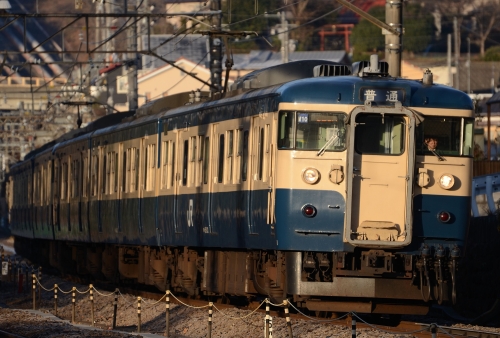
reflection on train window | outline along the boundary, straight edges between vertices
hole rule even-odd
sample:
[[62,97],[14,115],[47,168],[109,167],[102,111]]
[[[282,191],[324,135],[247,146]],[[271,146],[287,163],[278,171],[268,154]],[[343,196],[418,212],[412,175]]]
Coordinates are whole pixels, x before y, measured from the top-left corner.
[[355,152],[367,154],[382,154],[399,155],[404,152],[404,118],[401,116],[374,114],[363,114],[356,115],[355,146]]
[[294,111],[282,111],[279,115],[279,126],[278,145],[279,149],[319,150],[326,145],[325,151],[344,151],[346,146],[345,139],[345,114],[332,112],[316,112]]
[[426,155],[431,153],[425,143],[425,138],[433,138],[437,140],[437,146],[436,151],[439,155],[450,156],[464,156],[468,157],[473,156],[474,119],[469,118],[451,117],[432,117],[426,116],[423,122],[418,125],[416,129],[416,151],[417,155]]

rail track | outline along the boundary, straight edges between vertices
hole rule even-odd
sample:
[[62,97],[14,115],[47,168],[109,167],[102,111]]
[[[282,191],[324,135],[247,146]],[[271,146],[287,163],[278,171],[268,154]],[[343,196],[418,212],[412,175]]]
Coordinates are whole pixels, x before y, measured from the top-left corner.
[[[392,334],[398,337],[464,337],[487,338],[500,337],[500,329],[497,333],[493,329],[477,328],[464,328],[452,326],[443,326],[434,324],[405,321],[401,321],[394,325],[386,325],[379,322],[374,323],[373,318],[358,315],[355,313],[348,313],[336,318],[321,318],[311,314],[302,313],[298,310],[291,309],[290,317],[293,324],[300,320],[313,321],[327,325],[347,327],[351,329],[355,320],[356,330],[365,329],[370,329],[378,331],[385,334]],[[218,310],[223,311],[223,310],[236,308],[240,310],[251,311],[256,312],[265,318],[265,309],[261,307],[262,303],[256,302],[252,302],[243,306],[237,306],[230,304],[225,304],[222,299],[218,298],[213,300]],[[165,293],[161,293],[156,291],[140,290],[130,287],[120,287],[120,292],[149,300],[158,301],[165,297]],[[176,296],[171,298],[171,304],[182,304],[194,307],[202,307],[207,305],[207,299],[196,299]],[[275,307],[271,307],[270,316],[274,318],[285,318],[285,313],[283,308]],[[0,337],[6,337],[25,338],[15,332],[9,332],[0,327]],[[66,276],[65,280],[73,283],[84,284],[87,282],[76,276]],[[103,290],[112,291],[117,286],[107,283],[99,283],[95,285]],[[133,325],[126,327],[120,327],[121,332],[133,333],[135,328]],[[79,323],[90,325],[91,323],[84,320]]]

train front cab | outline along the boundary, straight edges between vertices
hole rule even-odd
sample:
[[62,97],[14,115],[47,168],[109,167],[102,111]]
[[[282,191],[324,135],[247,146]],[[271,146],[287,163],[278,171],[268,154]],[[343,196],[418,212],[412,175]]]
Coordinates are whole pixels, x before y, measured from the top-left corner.
[[[472,110],[442,109],[406,109],[398,103],[392,107],[382,107],[342,105],[318,107],[282,104],[278,118],[278,168],[289,168],[289,175],[277,175],[276,207],[278,248],[292,251],[286,252],[287,293],[295,295],[295,300],[311,310],[344,311],[344,307],[337,302],[315,302],[314,297],[327,296],[346,301],[356,301],[356,309],[361,312],[425,313],[428,308],[421,303],[430,299],[441,301],[455,300],[456,295],[451,280],[456,268],[458,253],[463,245],[468,218],[470,187],[472,127]],[[438,128],[445,160],[422,148],[424,134]],[[452,177],[455,185],[443,187],[439,182]],[[403,301],[414,301],[415,307],[397,304]]]

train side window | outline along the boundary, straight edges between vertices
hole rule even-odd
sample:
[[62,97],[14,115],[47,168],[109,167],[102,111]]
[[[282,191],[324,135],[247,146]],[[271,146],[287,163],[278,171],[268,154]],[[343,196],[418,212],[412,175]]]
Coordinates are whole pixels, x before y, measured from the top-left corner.
[[154,190],[155,182],[155,166],[156,162],[155,151],[155,144],[151,144],[147,146],[146,159],[146,190],[148,191],[152,191]]
[[172,142],[171,160],[171,164],[170,173],[171,174],[170,178],[171,182],[170,183],[170,187],[172,187],[174,186],[175,178],[175,165],[176,155],[175,157],[176,149],[176,143],[174,142]]
[[165,141],[161,144],[163,144],[162,149],[162,161],[161,182],[161,188],[166,188],[167,186],[168,165],[169,145],[169,141]]
[[106,189],[107,185],[107,176],[109,172],[109,168],[108,170],[106,169],[110,167],[108,166],[107,165],[107,156],[103,148],[101,153],[102,153],[103,158],[102,161],[103,166],[102,167],[101,186],[101,192],[102,194],[106,194],[107,193]]
[[77,196],[76,192],[77,186],[77,184],[76,184],[78,180],[77,176],[78,164],[78,160],[73,160],[73,161],[71,164],[71,179],[70,196],[71,198],[75,198]]
[[144,139],[142,149],[144,150],[145,148],[144,155],[144,160],[143,167],[144,169],[143,182],[142,186],[144,191],[146,191],[148,190],[148,186],[149,166],[149,151],[148,153],[149,148],[148,146],[144,147]]
[[88,175],[88,157],[84,157],[82,163],[82,173],[83,171],[82,180],[82,195],[83,197],[87,197],[87,193]]
[[247,130],[246,129],[243,133],[242,148],[242,152],[241,177],[242,181],[246,181],[247,180],[248,168],[248,157],[249,151],[248,151],[249,131]]
[[103,193],[107,195],[111,194],[110,190],[111,180],[111,173],[112,161],[113,155],[112,157],[112,152],[108,152],[105,156],[104,162],[105,168],[105,172],[102,173],[106,176],[105,181],[105,185],[103,189]]
[[196,157],[196,172],[195,176],[196,186],[199,187],[203,182],[203,146],[204,136],[200,134],[197,138]]
[[128,187],[129,182],[130,172],[130,148],[129,148],[124,152],[123,163],[123,180],[122,185],[123,183],[122,190],[124,192],[128,192],[129,190],[129,185]]
[[224,162],[224,152],[225,142],[225,138],[224,134],[220,134],[219,139],[219,143],[218,162],[218,183],[222,183],[223,182]]
[[235,143],[234,165],[235,163],[234,172],[234,183],[237,184],[241,182],[241,174],[242,158],[243,136],[243,131],[242,129],[238,129],[234,131],[236,132],[235,139],[236,145]]
[[74,179],[75,181],[74,174],[74,159],[72,162],[71,157],[68,162],[69,164],[68,183],[68,200],[69,200],[74,197]]
[[234,155],[233,157],[234,149],[234,142],[233,138],[234,136],[234,132],[233,130],[229,130],[228,132],[227,130],[227,137],[228,141],[227,150],[227,183],[232,183],[233,177]]
[[209,137],[205,137],[203,147],[203,183],[206,184],[208,183],[209,171],[209,164],[210,146]]
[[189,166],[188,173],[188,185],[192,188],[195,184],[196,171],[196,167],[197,147],[198,149],[197,142],[197,136],[192,136],[194,137],[190,137],[189,146],[189,159],[188,168]]
[[134,191],[138,191],[139,189],[139,181],[140,177],[139,174],[140,156],[140,148],[134,148],[135,150],[135,167],[134,165],[135,171],[135,184]]
[[263,164],[264,156],[264,130],[263,128],[259,128],[258,149],[258,169],[257,167],[258,180],[262,180],[264,163]]
[[129,148],[128,150],[129,152],[127,158],[128,156],[128,166],[127,170],[128,170],[127,188],[127,192],[133,192],[135,187],[135,148]]
[[265,126],[265,130],[263,142],[264,146],[263,163],[262,170],[263,174],[263,181],[265,182],[267,181],[269,176],[270,176],[269,170],[271,166],[270,165],[271,158],[270,154],[271,150],[270,126],[271,125],[267,124]]
[[52,188],[52,161],[49,161],[47,166],[46,185],[46,198],[47,204],[48,206],[51,197],[52,191],[51,186]]
[[68,164],[67,162],[63,162],[62,167],[62,171],[61,190],[61,201],[66,200],[67,196],[68,182]]
[[78,160],[78,158],[75,162],[75,181],[74,183],[75,197],[80,197],[80,191],[81,185],[80,187],[81,171],[81,160]]
[[91,186],[92,192],[91,191],[91,196],[97,196],[98,186],[98,173],[99,163],[99,159],[97,155],[93,155],[92,158]]
[[187,140],[184,141],[183,153],[182,172],[182,185],[185,186],[187,185],[188,175],[188,161],[189,145],[189,141]]
[[115,152],[114,161],[114,173],[113,171],[114,179],[114,187],[113,192],[117,192],[118,190],[119,174],[118,176],[119,170],[119,153],[117,152]]

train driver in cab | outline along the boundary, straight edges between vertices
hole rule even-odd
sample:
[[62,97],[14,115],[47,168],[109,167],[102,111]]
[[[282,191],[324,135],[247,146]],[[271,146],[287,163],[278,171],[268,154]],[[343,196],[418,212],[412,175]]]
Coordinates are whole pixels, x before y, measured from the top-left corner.
[[426,145],[428,149],[428,150],[432,152],[437,150],[438,142],[437,138],[434,136],[429,136],[431,135],[424,137],[424,142]]

